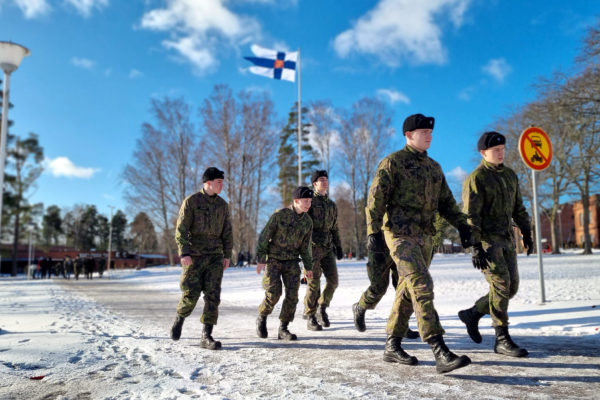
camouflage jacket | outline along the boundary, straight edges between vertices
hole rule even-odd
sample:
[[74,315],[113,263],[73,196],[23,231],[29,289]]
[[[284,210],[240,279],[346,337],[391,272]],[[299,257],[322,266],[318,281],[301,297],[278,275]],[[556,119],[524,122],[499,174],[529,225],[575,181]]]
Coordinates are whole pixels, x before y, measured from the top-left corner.
[[311,207],[308,212],[313,224],[312,239],[313,246],[329,248],[333,246],[337,248],[341,248],[341,244],[337,221],[337,207],[334,201],[330,200],[327,195],[320,195],[315,190]]
[[227,202],[217,195],[209,196],[202,190],[187,197],[181,206],[177,221],[175,238],[180,258],[187,255],[195,256],[207,254],[223,254],[224,258],[231,259],[233,239],[229,208]]
[[376,172],[370,187],[366,210],[367,228],[367,234],[376,233],[383,229],[402,236],[431,236],[435,235],[434,220],[436,210],[451,224],[456,227],[466,224],[466,216],[461,213],[449,188],[439,164],[429,157],[425,151],[421,153],[406,145],[403,149],[388,156],[381,161]]
[[523,204],[519,188],[518,179],[514,171],[502,164],[497,166],[482,160],[481,164],[474,170],[464,182],[462,196],[464,207],[464,211],[467,215],[468,221],[472,226],[474,243],[479,242],[483,240],[489,242],[500,239],[512,239],[512,223],[513,219],[522,231],[530,231],[529,216]]
[[260,234],[257,249],[257,258],[259,262],[264,263],[272,258],[278,260],[298,260],[298,256],[301,257],[305,270],[310,271],[313,264],[311,238],[313,227],[312,219],[305,213],[297,214],[292,204],[292,206],[278,210],[272,215]]

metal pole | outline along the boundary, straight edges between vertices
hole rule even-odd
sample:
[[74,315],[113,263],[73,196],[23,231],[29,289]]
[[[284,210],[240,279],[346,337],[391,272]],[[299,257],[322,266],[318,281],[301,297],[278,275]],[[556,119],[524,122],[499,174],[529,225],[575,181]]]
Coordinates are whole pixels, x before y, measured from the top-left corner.
[[540,217],[539,217],[537,197],[537,192],[536,171],[532,170],[533,195],[534,207],[535,232],[536,236],[536,243],[538,263],[540,284],[541,296],[541,304],[545,304],[545,290],[544,283],[543,264],[542,259],[541,236]]
[[297,108],[298,106],[297,115],[298,119],[297,123],[298,155],[298,186],[302,186],[302,176],[301,143],[301,81],[300,58],[300,49],[298,49],[298,56],[297,60],[298,72],[298,97]]
[[10,73],[5,70],[4,75],[3,95],[2,104],[2,112],[0,142],[0,240],[1,236],[2,220],[1,220],[3,204],[4,173],[6,157],[6,146],[8,126],[8,121],[9,95],[10,77]]
[[30,227],[28,238],[29,243],[28,250],[28,255],[27,272],[27,276],[29,280],[31,277],[31,270],[30,265],[31,267],[32,251],[32,230]]
[[112,218],[113,214],[112,214],[114,206],[108,206],[110,209],[109,231],[108,255],[107,260],[107,265],[108,279],[112,278],[111,277],[111,255],[112,235]]

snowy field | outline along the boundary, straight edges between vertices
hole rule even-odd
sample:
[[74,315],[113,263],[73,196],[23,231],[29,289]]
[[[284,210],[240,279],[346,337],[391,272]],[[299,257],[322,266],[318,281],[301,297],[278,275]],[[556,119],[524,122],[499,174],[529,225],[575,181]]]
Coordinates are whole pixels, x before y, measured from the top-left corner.
[[[109,279],[32,281],[7,277],[0,278],[0,399],[254,399],[262,398],[309,399],[317,398],[346,399],[508,399],[600,399],[600,253],[588,257],[571,254],[544,257],[546,303],[541,306],[537,258],[519,256],[520,291],[510,304],[511,334],[516,342],[530,351],[530,358],[518,359],[493,354],[494,337],[488,316],[481,321],[483,344],[472,343],[456,314],[488,290],[485,281],[466,255],[435,255],[431,269],[435,285],[436,306],[446,332],[446,341],[452,351],[470,356],[474,364],[441,376],[435,372],[433,356],[427,344],[417,340],[404,340],[403,347],[420,360],[417,366],[404,366],[382,362],[386,321],[394,297],[391,288],[375,311],[367,311],[367,332],[359,333],[353,327],[351,307],[368,285],[365,262],[345,261],[339,263],[340,285],[328,310],[332,324],[322,332],[307,331],[300,304],[290,330],[300,337],[296,342],[277,341],[278,307],[268,321],[269,339],[257,339],[255,332],[256,310],[263,297],[260,278],[253,268],[229,268],[224,275],[219,322],[212,335],[224,345],[220,352],[199,348],[201,302],[184,324],[182,339],[175,343],[168,338],[180,293],[178,285],[180,267],[162,267],[112,272]],[[300,289],[301,300],[306,290],[305,284]]]

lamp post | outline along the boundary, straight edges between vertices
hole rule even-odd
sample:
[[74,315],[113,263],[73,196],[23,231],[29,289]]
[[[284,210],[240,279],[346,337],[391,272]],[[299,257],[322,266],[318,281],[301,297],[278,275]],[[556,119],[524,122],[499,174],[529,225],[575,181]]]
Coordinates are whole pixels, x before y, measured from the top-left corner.
[[[25,47],[15,43],[4,41],[0,41],[0,66],[4,73],[2,108],[2,115],[0,129],[0,219],[0,236],[1,234],[1,220],[3,201],[4,175],[4,171],[6,156],[6,147],[8,124],[8,119],[7,117],[9,105],[10,74],[17,69],[24,57],[30,55],[30,51]],[[11,271],[12,276],[16,276],[16,271]]]
[[112,240],[112,219],[114,206],[109,206],[110,210],[109,229],[109,233],[108,250],[107,265],[108,277],[110,280],[111,276],[111,254],[112,248],[111,250]]

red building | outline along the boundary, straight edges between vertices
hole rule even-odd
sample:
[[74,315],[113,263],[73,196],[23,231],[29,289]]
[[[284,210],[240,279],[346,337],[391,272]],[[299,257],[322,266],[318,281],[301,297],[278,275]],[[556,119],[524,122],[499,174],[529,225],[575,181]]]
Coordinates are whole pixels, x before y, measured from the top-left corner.
[[[557,217],[558,230],[557,234],[559,242],[563,248],[568,248],[577,246],[582,247],[584,242],[583,223],[583,207],[581,201],[572,202],[561,204]],[[600,219],[600,196],[594,195],[590,197],[589,215],[590,220],[589,230],[593,247],[600,247],[599,237]],[[541,236],[543,243],[550,247],[551,244],[551,230],[549,218],[543,213],[540,218],[541,228]]]
[[[589,199],[589,207],[587,212],[589,213],[589,232],[591,239],[592,247],[600,247],[599,229],[600,229],[600,195],[592,195]],[[575,230],[576,242],[579,247],[583,246],[584,240],[584,230],[583,223],[584,211],[581,201],[574,203],[573,209],[575,226]]]

